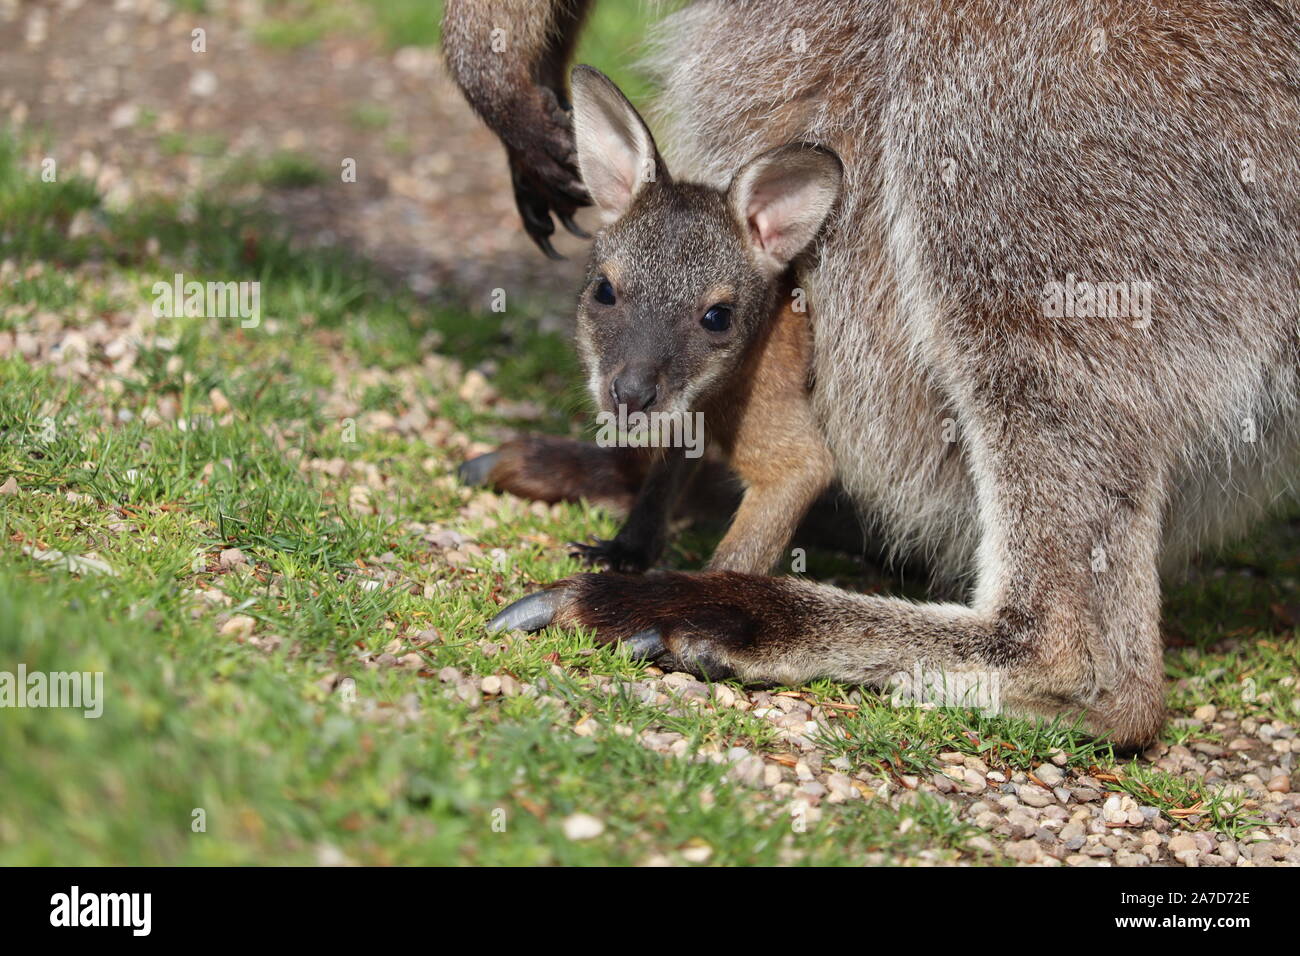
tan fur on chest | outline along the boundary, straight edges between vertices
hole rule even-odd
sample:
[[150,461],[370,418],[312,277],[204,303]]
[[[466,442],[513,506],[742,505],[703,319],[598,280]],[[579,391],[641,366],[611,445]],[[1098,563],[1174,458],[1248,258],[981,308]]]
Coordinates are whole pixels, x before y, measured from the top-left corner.
[[796,312],[787,298],[733,378],[733,387],[703,409],[710,439],[718,445],[733,468],[746,484],[769,485],[801,470],[828,457],[811,409],[812,361],[812,333],[807,312]]
[[733,378],[734,387],[705,409],[706,425],[745,486],[745,496],[729,530],[709,565],[714,569],[767,571],[778,561],[797,524],[813,501],[830,485],[834,467],[811,404],[812,329],[806,312],[795,311],[788,296]]

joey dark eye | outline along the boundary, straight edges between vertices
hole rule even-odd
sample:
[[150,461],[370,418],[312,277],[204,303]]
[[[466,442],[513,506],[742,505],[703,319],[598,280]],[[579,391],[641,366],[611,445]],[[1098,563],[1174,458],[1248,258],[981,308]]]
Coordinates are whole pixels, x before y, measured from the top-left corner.
[[611,305],[615,304],[615,294],[611,284],[606,278],[601,278],[596,285],[594,292],[594,297],[596,301],[604,305]]
[[732,308],[725,305],[716,305],[709,308],[700,320],[700,324],[707,330],[713,332],[723,332],[729,329],[732,319]]

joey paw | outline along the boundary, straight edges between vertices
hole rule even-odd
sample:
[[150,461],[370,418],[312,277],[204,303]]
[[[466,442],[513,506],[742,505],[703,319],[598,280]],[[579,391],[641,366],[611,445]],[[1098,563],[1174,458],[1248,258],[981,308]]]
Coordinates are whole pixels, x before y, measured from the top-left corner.
[[639,573],[647,570],[653,562],[641,549],[631,548],[621,543],[616,539],[609,540],[594,538],[590,543],[570,542],[570,555],[590,567],[604,567],[616,572],[629,573]]

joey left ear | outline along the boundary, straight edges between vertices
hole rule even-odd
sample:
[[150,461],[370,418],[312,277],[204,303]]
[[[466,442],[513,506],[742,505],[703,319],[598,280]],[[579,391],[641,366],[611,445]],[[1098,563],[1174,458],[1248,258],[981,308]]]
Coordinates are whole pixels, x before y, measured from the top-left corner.
[[805,143],[793,143],[764,152],[736,172],[726,196],[732,213],[745,230],[759,258],[771,273],[781,272],[813,239],[839,197],[843,175],[842,163],[833,151]]
[[593,68],[580,65],[572,70],[571,81],[575,143],[579,168],[587,190],[607,221],[612,221],[625,213],[638,193],[650,183],[667,180],[668,176],[649,129],[642,118],[626,97],[608,77]]

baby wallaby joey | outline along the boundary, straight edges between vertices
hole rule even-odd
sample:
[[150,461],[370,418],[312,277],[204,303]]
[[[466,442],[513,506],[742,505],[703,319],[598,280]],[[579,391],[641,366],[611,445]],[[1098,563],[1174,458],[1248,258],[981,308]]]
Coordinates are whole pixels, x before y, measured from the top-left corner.
[[[613,419],[640,413],[662,426],[651,435],[683,436],[700,421],[712,449],[722,452],[744,485],[742,502],[708,567],[765,574],[777,563],[804,514],[832,480],[832,462],[813,415],[810,400],[811,331],[807,315],[792,308],[788,266],[813,240],[838,198],[843,171],[837,155],[801,142],[766,151],[739,168],[726,190],[672,180],[645,122],[616,86],[599,71],[579,65],[572,74],[574,128],[579,166],[587,189],[607,222],[593,243],[577,314],[577,342],[597,407]],[[579,557],[623,571],[645,570],[658,559],[666,542],[669,517],[699,455],[699,448],[663,447],[661,443],[631,512],[614,540],[575,545]]]

